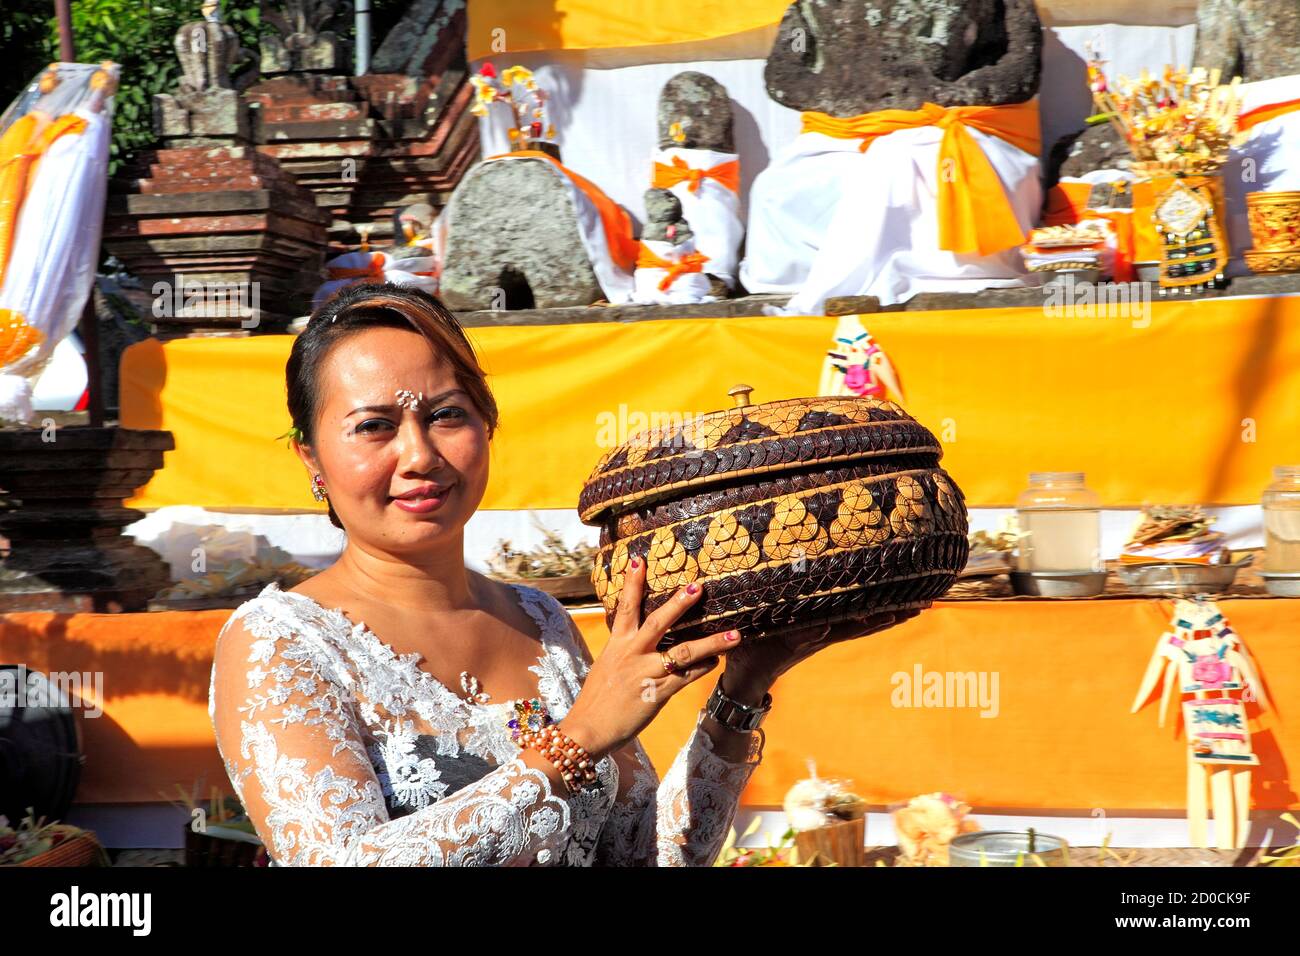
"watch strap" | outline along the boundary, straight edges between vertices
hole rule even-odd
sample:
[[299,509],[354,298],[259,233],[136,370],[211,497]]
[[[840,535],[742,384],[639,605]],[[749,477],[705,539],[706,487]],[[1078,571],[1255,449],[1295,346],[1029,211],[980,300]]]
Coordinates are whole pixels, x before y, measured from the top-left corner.
[[760,704],[753,706],[744,705],[725,695],[719,680],[706,706],[707,713],[725,727],[735,732],[746,733],[754,731],[761,725],[772,705],[771,693],[765,694]]

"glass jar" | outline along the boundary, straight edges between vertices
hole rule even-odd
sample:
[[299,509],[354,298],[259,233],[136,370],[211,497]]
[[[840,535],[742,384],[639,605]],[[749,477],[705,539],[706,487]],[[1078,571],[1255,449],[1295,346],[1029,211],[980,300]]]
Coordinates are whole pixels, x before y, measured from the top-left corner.
[[1264,491],[1261,502],[1265,529],[1265,550],[1263,570],[1282,573],[1300,573],[1300,466],[1276,466],[1274,470],[1274,480]]
[[1101,521],[1100,498],[1084,485],[1084,472],[1044,472],[1029,474],[1029,486],[1017,499],[1016,506],[1020,530],[1017,564],[1018,570],[1033,572],[1071,572],[1100,571],[1104,569],[1101,558]]

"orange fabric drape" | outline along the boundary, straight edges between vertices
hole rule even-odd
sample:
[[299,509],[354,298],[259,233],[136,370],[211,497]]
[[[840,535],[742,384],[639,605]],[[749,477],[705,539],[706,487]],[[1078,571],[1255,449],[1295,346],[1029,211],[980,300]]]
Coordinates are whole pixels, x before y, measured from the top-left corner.
[[44,113],[30,112],[15,120],[0,139],[0,285],[2,285],[10,256],[14,235],[32,164],[36,157],[33,148],[38,134],[48,119]]
[[[64,135],[79,135],[86,127],[86,121],[74,114],[68,114],[50,122],[44,112],[32,111],[13,122],[0,140],[0,287],[3,287],[16,235],[16,229],[22,207],[29,193],[40,158],[58,138]],[[0,368],[7,366],[44,340],[45,334],[30,324],[24,315],[8,309],[0,309]]]
[[1256,125],[1279,117],[1300,110],[1300,98],[1279,103],[1261,106],[1241,114],[1238,118],[1238,127],[1241,132],[1247,131]]
[[30,349],[44,341],[45,337],[44,333],[29,324],[21,313],[5,308],[0,308],[0,368],[3,368],[26,355]]
[[952,253],[988,255],[1022,244],[1027,235],[1018,222],[997,173],[976,140],[968,133],[968,127],[997,137],[1034,156],[1041,153],[1038,105],[1036,98],[1020,105],[943,107],[927,102],[918,110],[888,109],[841,119],[814,111],[804,112],[802,130],[843,139],[862,139],[860,149],[865,152],[874,140],[898,130],[933,126],[944,130],[939,153],[939,247]]
[[1049,191],[1043,218],[1044,226],[1075,224],[1086,218],[1102,218],[1110,222],[1116,234],[1117,241],[1114,282],[1131,282],[1135,275],[1133,266],[1135,246],[1133,209],[1118,209],[1104,210],[1088,209],[1087,204],[1092,186],[1085,182],[1060,182]]
[[371,278],[377,281],[383,281],[385,258],[383,253],[372,253],[368,268],[328,267],[328,280],[355,279],[362,279]]
[[740,175],[739,160],[733,160],[724,162],[707,169],[699,169],[691,167],[679,156],[673,156],[671,165],[655,162],[654,167],[653,186],[657,188],[668,189],[684,181],[690,182],[689,189],[692,193],[698,192],[702,179],[713,179],[734,193],[739,193]]
[[636,264],[638,268],[664,269],[667,273],[658,285],[659,291],[665,292],[681,274],[702,272],[704,263],[710,258],[697,252],[690,253],[675,261],[670,261],[659,256],[642,243],[639,252]]
[[634,268],[638,252],[638,244],[633,235],[631,220],[626,211],[611,199],[596,185],[565,166],[547,153],[537,150],[521,150],[489,157],[490,160],[505,158],[535,158],[542,159],[552,164],[562,172],[584,193],[597,209],[605,232],[606,242],[612,260],[622,269],[629,272]]
[[[824,777],[847,777],[872,803],[885,804],[935,790],[958,791],[976,807],[1178,810],[1186,806],[1186,745],[1180,730],[1158,727],[1154,699],[1135,715],[1128,712],[1156,639],[1170,618],[1169,602],[1137,599],[1089,601],[940,602],[915,619],[877,635],[828,648],[796,666],[774,684],[763,760],[741,797],[746,806],[780,806],[790,785],[806,775],[809,756]],[[102,674],[103,717],[81,720],[87,758],[76,799],[79,804],[160,802],[202,777],[229,792],[206,707],[214,641],[231,610],[122,614],[0,613],[0,660],[19,661],[45,673]],[[1283,599],[1222,600],[1220,606],[1251,651],[1273,702],[1300,700],[1300,656],[1295,654],[1294,604]],[[1255,810],[1297,808],[1293,769],[1300,765],[1300,723],[1250,705],[1248,712],[1255,749],[1263,762],[1251,776]],[[999,674],[997,714],[981,718],[981,707],[914,707],[915,695],[896,702],[900,679],[913,679],[918,665],[923,674]],[[639,738],[662,776],[684,743],[715,682],[712,674],[676,694]],[[574,608],[571,615],[597,657],[610,640],[602,608]]]

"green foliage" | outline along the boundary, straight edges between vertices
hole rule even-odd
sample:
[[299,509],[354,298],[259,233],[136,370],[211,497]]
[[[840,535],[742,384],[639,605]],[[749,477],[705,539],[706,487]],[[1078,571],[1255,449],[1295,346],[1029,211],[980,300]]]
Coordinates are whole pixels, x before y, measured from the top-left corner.
[[53,0],[4,0],[4,10],[0,20],[0,109],[1,112],[33,77],[57,56],[58,49]]
[[[86,64],[108,59],[121,64],[121,83],[116,97],[110,173],[114,173],[138,150],[155,145],[152,122],[153,95],[174,92],[181,70],[173,45],[175,33],[185,23],[201,19],[201,0],[71,0],[73,32],[77,60]],[[58,59],[58,37],[53,0],[4,0],[4,12],[0,19],[0,112],[49,62]],[[222,0],[223,20],[234,30],[248,56],[232,73],[237,84],[246,73],[257,70],[258,36],[272,29],[262,24],[258,0]],[[374,49],[406,10],[411,0],[373,0],[372,41]],[[345,5],[334,25],[335,32],[349,40],[353,35],[351,8]]]
[[[175,34],[185,23],[201,19],[201,0],[77,0],[72,9],[73,29],[79,62],[94,62],[109,59],[121,64],[121,83],[115,99],[115,117],[110,169],[112,173],[136,151],[153,145],[156,139],[152,124],[153,95],[175,91],[181,68],[173,46]],[[246,50],[256,50],[261,17],[255,0],[226,1],[222,13]],[[252,55],[236,67],[234,77],[256,66]]]

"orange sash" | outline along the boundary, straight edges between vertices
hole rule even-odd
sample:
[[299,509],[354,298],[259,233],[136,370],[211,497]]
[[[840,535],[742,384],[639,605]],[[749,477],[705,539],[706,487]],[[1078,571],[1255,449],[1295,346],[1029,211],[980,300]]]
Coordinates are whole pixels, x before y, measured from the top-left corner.
[[664,270],[666,274],[658,285],[659,292],[666,292],[681,274],[702,272],[704,263],[710,258],[698,252],[689,253],[676,261],[670,261],[659,256],[641,242],[636,261],[637,268],[658,269]]
[[689,192],[697,193],[703,179],[712,179],[734,193],[739,193],[739,160],[727,161],[707,169],[699,169],[691,167],[679,156],[673,156],[671,165],[655,162],[654,166],[653,187],[668,189],[684,181],[689,181]]
[[862,139],[861,150],[865,151],[875,139],[898,130],[934,126],[943,130],[938,163],[939,248],[959,254],[972,253],[988,255],[1022,244],[1026,240],[998,175],[967,127],[993,135],[1034,156],[1042,153],[1037,99],[1025,103],[996,106],[962,106],[946,108],[927,102],[918,110],[883,110],[842,119],[813,111],[803,113],[803,132],[813,132],[844,139]]
[[[35,178],[36,167],[41,157],[58,138],[65,134],[80,134],[86,127],[86,120],[70,113],[49,123],[43,113],[32,111],[17,119],[0,139],[0,287],[2,289],[13,247],[19,215]],[[27,323],[25,315],[3,308],[0,312],[0,368],[9,365],[45,339],[45,333]]]
[[1238,125],[1239,131],[1244,132],[1256,125],[1279,117],[1300,110],[1300,99],[1294,99],[1289,101],[1261,106],[1241,114],[1238,118]]
[[563,173],[583,192],[596,208],[601,220],[610,257],[623,271],[632,272],[637,258],[637,243],[633,236],[631,221],[627,213],[594,184],[579,175],[548,154],[539,150],[521,150],[489,157],[489,160],[511,157],[544,159]]

